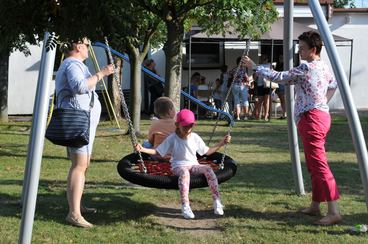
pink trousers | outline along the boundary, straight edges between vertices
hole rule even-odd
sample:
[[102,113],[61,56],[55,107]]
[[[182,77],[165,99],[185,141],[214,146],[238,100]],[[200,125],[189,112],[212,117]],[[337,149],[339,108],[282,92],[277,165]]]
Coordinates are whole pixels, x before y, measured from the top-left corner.
[[333,201],[339,199],[339,191],[333,175],[328,164],[325,149],[325,145],[326,137],[331,125],[331,119],[329,114],[323,111],[317,109],[313,109],[303,114],[297,126],[304,146],[304,151],[307,168],[311,175],[312,189],[312,200],[316,202]]

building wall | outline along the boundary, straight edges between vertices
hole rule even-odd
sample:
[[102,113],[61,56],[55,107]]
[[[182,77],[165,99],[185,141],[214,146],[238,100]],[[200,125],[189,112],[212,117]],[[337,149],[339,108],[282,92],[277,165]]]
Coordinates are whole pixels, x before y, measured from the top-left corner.
[[[40,67],[40,61],[42,50],[42,48],[35,46],[30,46],[31,55],[27,57],[22,53],[18,51],[11,54],[9,58],[8,103],[8,112],[10,115],[25,114],[33,114],[33,109],[37,84],[38,75]],[[50,95],[55,87],[54,86],[50,87]]]
[[[367,96],[368,84],[367,80],[368,74],[367,64],[368,65],[366,54],[368,54],[368,12],[364,13],[334,13],[333,18],[329,21],[331,25],[330,27],[334,34],[353,39],[353,55],[351,79],[351,84],[350,86],[355,104],[358,109],[368,109],[368,101]],[[337,99],[333,105],[337,108],[343,108],[343,104],[341,99]],[[347,64],[347,56],[345,55],[346,59],[340,60],[345,64],[344,67],[346,71],[348,69]],[[339,93],[335,94],[340,97]]]
[[[355,105],[356,105],[357,109],[368,109],[368,101],[366,98],[366,91],[368,88],[368,84],[366,81],[366,76],[368,78],[367,59],[363,54],[368,54],[368,47],[366,44],[368,41],[368,12],[346,13],[337,12],[333,14],[332,18],[329,21],[330,30],[331,30],[333,34],[341,36],[349,39],[353,39],[353,55],[351,77],[351,82],[350,86]],[[345,45],[351,45],[347,42],[336,42],[337,50],[347,78],[349,79],[350,59],[350,47]],[[339,89],[333,98],[330,102],[331,109],[342,109],[344,108]],[[318,29],[311,19],[303,19],[302,22],[310,27]],[[324,48],[322,54],[322,59],[329,63],[330,63],[328,56]]]

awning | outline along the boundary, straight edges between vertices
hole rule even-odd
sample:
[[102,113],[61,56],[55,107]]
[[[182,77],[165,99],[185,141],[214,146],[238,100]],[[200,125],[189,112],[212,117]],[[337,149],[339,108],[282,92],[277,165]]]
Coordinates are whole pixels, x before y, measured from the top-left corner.
[[[215,41],[235,41],[246,40],[250,37],[245,37],[241,38],[237,32],[236,32],[232,26],[229,26],[227,31],[226,31],[225,35],[217,34],[212,35],[208,36],[205,32],[200,32],[192,35],[192,39],[212,40]],[[270,31],[263,34],[258,40],[283,40],[284,18],[280,18],[271,25]],[[293,39],[298,41],[298,36],[304,32],[310,31],[312,30],[316,30],[305,25],[294,21],[293,28]],[[333,35],[335,41],[348,41],[352,39],[350,39],[335,35]]]

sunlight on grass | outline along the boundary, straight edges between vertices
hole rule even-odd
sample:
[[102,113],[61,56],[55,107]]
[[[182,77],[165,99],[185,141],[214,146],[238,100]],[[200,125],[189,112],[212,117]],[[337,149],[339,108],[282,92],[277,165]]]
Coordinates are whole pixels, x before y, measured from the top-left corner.
[[[116,170],[117,163],[123,156],[132,152],[130,138],[125,134],[126,126],[122,120],[122,130],[117,130],[110,122],[102,122],[98,128],[91,166],[88,171],[84,199],[85,205],[98,208],[98,213],[84,216],[97,227],[89,230],[75,228],[66,224],[64,220],[68,210],[65,190],[67,174],[70,166],[65,149],[45,141],[32,241],[36,243],[206,243],[210,242],[227,243],[243,243],[247,242],[268,243],[280,242],[285,243],[306,243],[310,242],[343,243],[361,243],[368,240],[365,236],[351,236],[346,232],[349,227],[358,223],[367,223],[367,210],[357,162],[346,118],[342,117],[335,117],[326,145],[330,165],[334,173],[342,195],[340,206],[344,219],[342,224],[330,227],[318,227],[311,225],[315,218],[302,216],[295,212],[300,208],[308,205],[310,200],[310,178],[304,164],[303,148],[300,146],[303,174],[307,196],[297,196],[295,192],[289,153],[286,121],[273,121],[266,123],[255,121],[239,122],[232,130],[233,141],[226,153],[238,162],[238,170],[236,176],[219,187],[225,207],[225,216],[221,218],[213,217],[211,196],[208,189],[196,189],[189,192],[194,212],[199,218],[192,221],[184,221],[180,215],[179,191],[153,189],[134,186],[120,177]],[[0,125],[0,234],[3,243],[16,243],[18,239],[21,210],[19,202],[27,153],[30,129],[30,123],[22,122],[12,122]],[[207,142],[211,135],[215,121],[206,120],[199,122],[195,130]],[[212,146],[226,134],[228,127],[221,121],[212,141]],[[143,141],[151,121],[143,120],[141,126],[142,135],[138,140]],[[368,118],[362,118],[363,131],[368,131]],[[321,209],[326,212],[326,206]]]

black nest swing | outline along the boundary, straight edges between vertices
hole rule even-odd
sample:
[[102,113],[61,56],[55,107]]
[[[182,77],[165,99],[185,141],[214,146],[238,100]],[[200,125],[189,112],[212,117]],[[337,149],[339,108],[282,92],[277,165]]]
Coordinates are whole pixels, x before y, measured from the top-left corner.
[[[140,153],[133,153],[126,156],[120,160],[117,166],[118,172],[122,178],[132,183],[152,188],[169,189],[178,189],[178,177],[172,174],[170,167],[172,165],[168,162],[154,160],[148,155]],[[226,144],[224,154],[216,152],[208,156],[202,157],[198,157],[198,162],[201,164],[206,164],[211,166],[215,173],[219,184],[226,181],[235,175],[237,168],[235,161],[233,159],[226,155]],[[128,124],[130,138],[133,146],[137,144],[137,140],[135,130],[133,126],[125,99],[116,72],[114,72],[114,79],[118,86],[122,104],[123,111]],[[207,181],[204,175],[200,174],[201,175],[191,175],[190,182],[190,188],[199,188],[208,186]],[[108,56],[111,64],[114,64],[110,48],[108,44],[107,38],[105,38]],[[212,133],[211,140],[217,126],[219,115],[217,121]],[[230,122],[228,133],[229,136],[231,129],[231,124]],[[230,92],[228,92],[225,102],[226,102]],[[148,172],[144,172],[146,168]],[[230,86],[229,91],[232,90]]]
[[[117,166],[118,172],[122,178],[132,183],[152,188],[167,189],[178,189],[178,177],[173,174],[170,169],[170,162],[154,160],[148,154],[142,154],[144,164],[147,169],[147,173],[142,172],[142,165],[139,161],[139,157],[137,153],[133,153],[126,156],[120,160]],[[235,161],[228,156],[225,156],[223,164],[225,166],[221,170],[220,164],[222,160],[223,154],[216,152],[209,156],[198,157],[198,162],[201,164],[206,164],[212,167],[217,178],[219,184],[228,180],[235,175],[237,168]],[[207,181],[204,175],[200,174],[201,175],[191,175],[190,180],[190,188],[200,188],[208,186]]]

